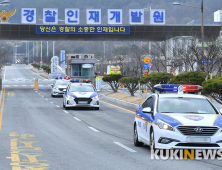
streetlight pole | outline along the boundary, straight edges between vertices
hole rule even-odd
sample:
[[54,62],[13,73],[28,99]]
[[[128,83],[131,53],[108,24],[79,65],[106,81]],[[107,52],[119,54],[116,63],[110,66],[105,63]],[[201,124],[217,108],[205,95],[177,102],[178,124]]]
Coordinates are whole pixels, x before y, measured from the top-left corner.
[[204,24],[203,20],[204,22],[203,17],[203,10],[207,8],[203,8],[203,0],[201,0],[201,7],[198,7],[186,5],[176,2],[173,3],[173,5],[180,5],[188,7],[197,8],[201,9],[201,36],[202,50],[202,60],[204,56]]
[[203,0],[202,0],[201,7],[201,34],[202,48],[202,59],[204,55],[204,32],[203,19]]

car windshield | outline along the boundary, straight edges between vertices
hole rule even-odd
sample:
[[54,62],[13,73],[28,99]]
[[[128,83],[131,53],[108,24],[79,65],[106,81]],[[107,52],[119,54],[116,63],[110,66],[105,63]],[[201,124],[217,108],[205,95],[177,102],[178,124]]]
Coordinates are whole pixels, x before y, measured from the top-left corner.
[[61,81],[57,81],[56,80],[55,85],[66,85],[70,84],[70,81],[63,81],[59,80]]
[[158,107],[158,112],[163,113],[185,113],[206,114],[217,114],[216,110],[214,108],[207,99],[193,98],[159,98]]
[[70,87],[69,91],[72,92],[94,92],[95,91],[93,87],[94,86],[88,85],[74,85],[70,86]]

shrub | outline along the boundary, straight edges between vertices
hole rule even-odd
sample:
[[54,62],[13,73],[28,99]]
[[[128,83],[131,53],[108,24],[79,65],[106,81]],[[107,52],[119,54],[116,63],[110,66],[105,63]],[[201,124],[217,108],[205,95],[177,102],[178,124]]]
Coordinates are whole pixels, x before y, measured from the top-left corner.
[[133,95],[134,97],[134,93],[138,90],[138,86],[139,82],[140,79],[136,77],[124,77],[120,79],[119,82],[124,84],[124,88],[125,86],[129,91],[132,97]]
[[103,81],[108,83],[111,87],[113,91],[113,92],[117,92],[119,87],[121,84],[119,81],[123,76],[122,74],[109,74],[105,76],[102,78]]

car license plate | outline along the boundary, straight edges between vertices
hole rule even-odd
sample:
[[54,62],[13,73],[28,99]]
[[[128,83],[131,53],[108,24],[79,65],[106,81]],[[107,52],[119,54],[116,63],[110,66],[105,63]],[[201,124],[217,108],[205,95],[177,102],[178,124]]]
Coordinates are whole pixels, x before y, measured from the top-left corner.
[[211,138],[207,137],[187,137],[187,142],[192,143],[207,143],[211,142]]
[[87,104],[89,102],[87,101],[78,101],[78,104]]

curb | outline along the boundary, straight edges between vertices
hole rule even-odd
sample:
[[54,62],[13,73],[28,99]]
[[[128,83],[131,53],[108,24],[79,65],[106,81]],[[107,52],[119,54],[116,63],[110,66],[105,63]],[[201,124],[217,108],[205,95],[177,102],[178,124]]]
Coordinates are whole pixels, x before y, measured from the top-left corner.
[[47,79],[48,79],[48,76],[44,75],[45,74],[40,74],[41,76]]
[[139,105],[137,104],[132,103],[121,100],[114,98],[103,95],[105,94],[100,94],[100,97],[104,99],[115,103],[129,107],[136,109],[140,108],[139,107]]

